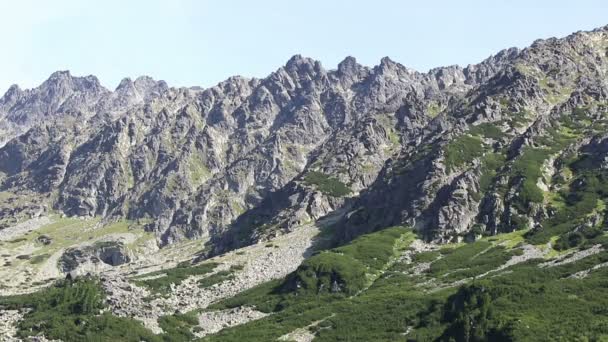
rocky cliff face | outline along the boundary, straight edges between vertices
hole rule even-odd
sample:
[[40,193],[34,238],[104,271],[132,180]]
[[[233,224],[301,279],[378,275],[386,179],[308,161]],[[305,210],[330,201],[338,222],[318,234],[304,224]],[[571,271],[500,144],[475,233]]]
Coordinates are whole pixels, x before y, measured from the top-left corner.
[[336,227],[339,238],[346,241],[360,234],[396,224],[410,224],[431,240],[446,241],[536,226],[551,213],[548,194],[555,185],[554,174],[560,171],[560,161],[605,130],[608,62],[608,27],[590,32],[579,32],[566,38],[538,41],[525,50],[507,49],[474,66],[437,68],[425,73],[415,72],[385,57],[373,68],[362,66],[349,56],[334,70],[325,70],[319,62],[296,55],[264,80],[233,77],[209,89],[174,88],[146,77],[123,80],[114,92],[103,88],[94,76],[74,77],[67,72],[57,72],[38,88],[24,91],[13,85],[0,100],[0,191],[16,194],[26,201],[43,201],[47,208],[72,216],[101,216],[108,220],[126,218],[144,223],[162,245],[185,239],[209,237],[215,253],[288,231],[333,212],[344,215]]

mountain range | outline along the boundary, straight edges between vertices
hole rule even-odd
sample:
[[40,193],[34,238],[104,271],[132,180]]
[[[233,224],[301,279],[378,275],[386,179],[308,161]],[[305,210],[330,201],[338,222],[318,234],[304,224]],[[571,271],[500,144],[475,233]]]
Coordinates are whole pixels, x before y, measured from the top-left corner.
[[[374,68],[361,65],[352,57],[345,58],[335,69],[325,69],[319,61],[297,55],[264,79],[232,77],[210,88],[175,88],[151,78],[123,79],[114,91],[104,88],[95,76],[77,77],[59,70],[37,88],[23,90],[14,84],[0,99],[0,251],[5,265],[0,312],[13,325],[4,332],[13,339],[37,335],[68,341],[103,336],[102,340],[184,340],[203,338],[229,341],[249,336],[251,340],[450,340],[459,341],[506,340],[602,340],[608,337],[608,312],[590,299],[606,292],[608,170],[608,26],[558,39],[536,40],[530,47],[506,49],[475,65],[439,67],[422,74],[385,57]],[[49,304],[53,295],[89,305],[77,312],[68,303],[58,311],[74,325],[73,335],[40,318]],[[539,302],[544,290],[547,302],[572,301],[576,309],[528,307],[509,296],[524,298],[530,304]],[[141,327],[123,335],[110,335],[108,326],[120,333],[122,325]],[[364,321],[391,316],[373,327]],[[90,299],[105,292],[103,304]],[[98,326],[98,336],[84,327]]]

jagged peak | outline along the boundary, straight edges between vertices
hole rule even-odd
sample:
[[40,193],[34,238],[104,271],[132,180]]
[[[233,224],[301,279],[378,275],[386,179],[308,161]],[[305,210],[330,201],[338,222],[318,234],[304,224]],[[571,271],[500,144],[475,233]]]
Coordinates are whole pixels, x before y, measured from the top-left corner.
[[492,55],[487,58],[476,64],[471,64],[466,67],[470,68],[481,65],[493,65],[499,63],[510,62],[517,58],[520,54],[522,50],[516,47],[512,47],[510,48],[504,49]]
[[134,80],[130,77],[126,77],[121,80],[115,91],[122,92],[136,89],[145,92],[153,88],[158,88],[167,89],[168,87],[167,83],[163,80],[157,81],[153,78],[147,75],[143,75],[138,77]]
[[338,71],[344,73],[355,70],[361,67],[361,65],[357,62],[356,58],[351,56],[347,56],[345,59],[338,64]]
[[320,62],[308,57],[304,57],[299,54],[295,54],[297,55],[292,56],[287,62],[285,66],[288,69],[292,69],[297,68],[303,65],[308,65],[312,66],[319,65],[320,67]]
[[386,56],[382,58],[381,57],[380,64],[382,66],[389,66],[396,65],[397,63],[393,61],[390,57]]
[[380,60],[380,64],[375,67],[374,68],[375,73],[379,74],[379,75],[383,74],[387,72],[405,72],[411,74],[420,74],[416,70],[408,68],[400,63],[393,61],[390,57],[386,56]]
[[152,89],[156,89],[165,90],[169,88],[168,84],[163,80],[158,80],[158,81],[153,78],[149,76],[144,75],[136,78],[133,82],[135,87],[141,90],[147,91]]
[[450,70],[462,70],[462,67],[456,64],[452,64],[454,65],[450,65],[439,67],[433,68],[429,70],[429,73],[432,74],[437,73],[441,73]]
[[76,91],[88,90],[99,91],[108,91],[101,84],[98,78],[93,75],[89,75],[81,77],[74,77],[69,70],[61,70],[52,73],[47,80],[42,83],[38,88],[39,89],[62,87],[66,87]]
[[157,81],[153,78],[149,76],[145,75],[144,75],[137,77],[134,82],[135,83],[141,83],[139,84],[146,83],[151,84],[153,83],[157,83]]
[[8,91],[21,91],[21,89],[18,84],[14,84],[9,87]]
[[295,54],[286,62],[286,66],[288,66],[298,64],[302,62],[305,58],[300,54]]
[[534,49],[538,49],[555,44],[562,44],[568,42],[576,41],[580,39],[587,39],[592,36],[601,35],[605,34],[608,30],[608,25],[607,25],[590,30],[580,30],[563,37],[552,37],[541,39],[536,39],[531,45],[521,50],[527,52]]
[[5,102],[13,98],[14,98],[23,92],[23,90],[16,84],[12,84],[8,89],[0,100],[1,102]]
[[416,71],[412,69],[408,68],[401,64],[392,60],[390,57],[386,56],[380,60],[380,65],[379,63],[378,68],[380,68],[380,70],[387,70],[402,69],[406,71],[411,73],[415,73]]
[[51,74],[38,88],[42,88],[42,89],[50,87],[55,87],[61,84],[66,84],[71,82],[72,80],[72,76],[69,70],[65,70],[61,71],[56,71]]
[[71,72],[68,70],[59,70],[54,72],[49,76],[49,80],[52,79],[72,78]]
[[126,77],[122,79],[118,85],[115,90],[116,91],[125,90],[123,89],[129,88],[133,86],[133,82],[131,78],[130,77]]
[[500,58],[509,57],[509,58],[517,56],[521,51],[519,48],[515,47],[511,47],[511,48],[504,49],[500,51],[492,56],[490,57],[496,58]]
[[5,96],[8,95],[18,93],[23,91],[18,84],[14,84],[12,85],[11,85],[7,91],[6,90]]

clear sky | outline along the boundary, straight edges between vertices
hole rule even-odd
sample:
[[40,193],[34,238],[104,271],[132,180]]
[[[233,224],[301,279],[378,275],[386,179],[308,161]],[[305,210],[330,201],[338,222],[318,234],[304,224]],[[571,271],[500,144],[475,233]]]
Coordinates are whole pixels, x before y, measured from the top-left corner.
[[24,88],[37,86],[56,70],[71,70],[74,75],[95,74],[107,88],[114,89],[122,78],[146,75],[165,80],[172,86],[210,86],[232,75],[238,74],[250,77],[262,77],[273,71],[297,53],[320,60],[325,68],[332,69],[347,55],[352,55],[362,64],[375,66],[384,55],[420,72],[442,65],[475,63],[504,48],[514,46],[525,47],[535,39],[566,35],[574,31],[590,29],[608,24],[608,0],[514,0],[420,1],[376,0],[370,1],[340,0],[215,0],[0,0],[0,94],[15,82]]

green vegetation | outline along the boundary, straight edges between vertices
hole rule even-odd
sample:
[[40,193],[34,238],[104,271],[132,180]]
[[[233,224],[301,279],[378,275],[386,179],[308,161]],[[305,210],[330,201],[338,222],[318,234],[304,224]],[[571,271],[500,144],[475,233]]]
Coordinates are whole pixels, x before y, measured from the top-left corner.
[[191,329],[199,324],[198,320],[194,312],[185,314],[177,314],[161,317],[158,321],[159,325],[165,333],[161,336],[163,341],[192,341],[195,337]]
[[423,252],[415,254],[413,257],[414,262],[419,263],[428,262],[432,262],[438,259],[441,255],[442,254],[438,251],[426,251],[428,252]]
[[[188,277],[196,275],[203,275],[212,272],[217,265],[213,263],[205,263],[198,265],[191,265],[190,262],[179,263],[175,268],[149,273],[132,279],[134,283],[140,286],[144,286],[160,294],[167,294],[170,290],[171,284],[178,285]],[[160,276],[160,277],[151,279],[139,280],[137,278],[144,278],[153,277],[155,276]]]
[[440,104],[436,102],[430,102],[427,108],[427,115],[432,118],[436,117],[442,110],[442,108]]
[[[22,237],[15,239],[4,245],[5,248],[8,252],[17,251],[27,246],[29,251],[31,247],[30,257],[27,261],[28,264],[37,267],[43,265],[45,260],[50,256],[62,249],[66,249],[74,245],[85,243],[94,243],[111,234],[123,234],[127,233],[132,234],[136,237],[133,242],[124,246],[128,249],[136,251],[144,241],[154,238],[154,234],[150,232],[145,232],[140,225],[130,221],[123,220],[107,224],[99,228],[100,218],[92,218],[84,220],[77,218],[62,218],[52,214],[50,223]],[[13,267],[21,267],[26,260],[24,259],[10,265]]]
[[[483,266],[490,269],[496,268],[510,258],[511,252],[507,253],[503,246],[498,246],[488,241],[481,240],[477,242],[451,248],[443,248],[439,251],[442,256],[440,259],[431,264],[429,272],[432,276],[439,278],[440,277],[457,274],[460,279],[470,277],[474,273],[480,274],[487,270],[481,270],[476,268]],[[462,269],[462,265],[466,265],[466,269]]]
[[546,96],[547,101],[551,104],[556,104],[567,100],[572,91],[572,89],[568,87],[561,87],[552,80],[544,76],[539,78],[539,84],[541,88],[547,93],[547,98]]
[[483,123],[473,127],[469,130],[469,134],[479,136],[490,139],[499,140],[505,135],[495,124],[489,123]]
[[320,253],[304,261],[296,271],[289,277],[284,285],[286,289],[308,294],[331,293],[343,293],[349,295],[354,295],[368,285],[369,277],[377,274],[390,260],[395,254],[396,243],[405,235],[411,235],[408,229],[401,227],[393,227],[374,233],[361,236],[345,246]]
[[512,173],[516,180],[521,179],[522,181],[519,193],[514,203],[519,210],[526,213],[531,203],[542,203],[544,199],[544,195],[541,189],[537,185],[538,180],[542,177],[542,165],[549,156],[549,151],[542,149],[525,148],[521,156],[516,159],[513,164]]
[[402,226],[387,228],[377,232],[363,235],[350,242],[349,244],[332,250],[332,252],[352,257],[362,263],[371,270],[378,270],[383,268],[395,254],[394,248],[401,238],[405,238],[407,245],[412,240],[414,236],[410,230]]
[[195,186],[199,185],[211,176],[210,172],[203,162],[198,156],[194,155],[189,158],[188,168],[190,179]]
[[353,191],[349,187],[335,178],[333,178],[321,172],[311,171],[306,174],[304,178],[304,182],[310,185],[314,185],[320,191],[325,194],[335,197],[342,197],[348,195]]
[[[403,264],[397,263],[387,269],[371,286],[351,297],[340,297],[327,293],[293,295],[282,291],[278,281],[266,283],[215,306],[214,309],[244,305],[261,304],[256,307],[275,314],[262,319],[224,330],[216,335],[206,337],[204,341],[269,341],[315,322],[321,322],[310,330],[315,334],[315,341],[495,341],[545,341],[604,340],[608,335],[604,324],[608,316],[608,287],[603,286],[608,280],[608,268],[600,268],[582,279],[570,278],[571,275],[608,261],[608,252],[591,256],[570,264],[548,268],[538,268],[538,260],[532,260],[469,282],[461,286],[449,286],[455,282],[495,270],[512,255],[522,253],[518,248],[511,249],[521,240],[521,231],[454,247],[449,246],[438,251],[422,253],[414,257],[415,263],[435,260],[428,274],[409,275],[402,272]],[[426,284],[430,279],[440,283],[438,288]],[[324,253],[336,257],[342,254]],[[603,243],[608,246],[608,238]]]
[[488,153],[483,157],[481,167],[481,174],[479,182],[480,188],[480,193],[476,194],[472,194],[477,201],[480,201],[483,194],[485,194],[490,188],[494,179],[497,175],[500,168],[504,166],[506,157],[502,153],[491,152],[493,153]]
[[198,282],[199,287],[203,288],[210,287],[216,284],[229,280],[234,279],[234,272],[242,269],[242,266],[232,265],[229,270],[220,271],[213,274],[207,277],[200,279]]
[[49,258],[51,256],[48,254],[39,254],[41,255],[37,255],[31,258],[29,261],[32,264],[39,264],[43,262]]
[[390,142],[390,146],[385,149],[388,154],[393,149],[400,146],[400,137],[398,131],[395,127],[397,121],[396,120],[394,114],[379,114],[375,117],[378,122],[384,129]]
[[5,297],[0,297],[0,309],[30,309],[18,324],[18,337],[25,338],[42,334],[51,339],[60,339],[64,341],[95,341],[158,342],[187,341],[195,339],[191,329],[199,323],[195,313],[179,314],[164,316],[159,319],[159,324],[165,333],[159,335],[155,335],[137,320],[115,316],[108,312],[104,312],[104,294],[97,280],[89,277],[72,280],[66,280],[58,281],[53,285],[33,294]]
[[364,288],[367,282],[365,265],[351,256],[330,252],[323,252],[308,259],[299,266],[297,271],[288,279],[286,287],[291,290],[296,290],[307,294],[330,293],[344,293],[348,295],[353,295]]
[[462,135],[452,141],[444,147],[445,162],[448,172],[454,171],[459,167],[463,166],[482,156],[484,152],[484,146],[480,138],[476,136]]
[[[559,239],[554,247],[559,250],[563,250],[581,245],[586,240],[592,239],[601,234],[601,228],[584,225],[589,215],[604,210],[604,201],[608,200],[608,173],[600,169],[601,160],[597,160],[591,155],[583,155],[570,163],[569,167],[575,175],[568,187],[558,194],[561,205],[553,216],[544,221],[541,228],[529,232],[526,237],[528,241],[534,244],[541,244],[549,242],[553,236],[559,236]],[[584,227],[575,232],[576,227]]]
[[[431,264],[430,273],[434,278],[441,278],[442,281],[454,281],[474,277],[485,273],[495,269],[507,262],[516,252],[516,250],[508,250],[502,246],[494,246],[493,248],[491,243],[482,241],[473,244],[469,244],[453,249],[448,249],[442,250],[444,257]],[[462,268],[463,264],[467,267]]]
[[513,127],[520,128],[525,127],[530,121],[530,117],[529,119],[530,114],[529,112],[524,110],[524,111],[513,113],[512,112],[508,120],[509,124]]
[[210,309],[223,309],[246,305],[253,306],[264,312],[273,312],[289,305],[299,298],[305,297],[312,300],[320,296],[334,299],[356,294],[370,284],[393,259],[398,250],[405,248],[413,240],[414,235],[409,229],[402,227],[393,227],[384,230],[361,236],[347,245],[327,251],[321,252],[305,260],[300,267],[283,281],[274,281],[255,287],[236,296],[211,306]]
[[585,279],[568,278],[574,273],[587,269],[592,265],[608,260],[608,255],[604,253],[583,259],[579,262],[551,268],[538,268],[534,261],[512,269],[512,273],[494,278],[488,278],[462,288],[449,299],[443,315],[444,321],[449,324],[443,337],[447,340],[447,336],[463,337],[473,341],[491,340],[542,341],[606,340],[608,333],[604,325],[608,313],[605,309],[608,288],[600,285],[608,280],[608,273],[604,270],[592,273]]
[[[559,249],[568,248],[584,241],[584,235],[575,234],[571,236],[564,236],[584,220],[585,216],[599,210],[593,208],[603,205],[603,200],[601,195],[595,199],[591,194],[576,193],[569,189],[570,183],[583,181],[579,175],[573,175],[570,164],[577,152],[567,150],[568,146],[593,133],[592,126],[602,120],[591,120],[588,114],[594,111],[588,107],[584,108],[576,108],[570,113],[564,113],[551,123],[546,134],[534,138],[534,147],[530,146],[524,147],[520,155],[514,158],[511,168],[507,167],[499,169],[488,168],[482,163],[482,175],[480,179],[481,193],[486,192],[491,185],[496,184],[495,190],[507,200],[507,191],[515,187],[516,191],[511,203],[520,212],[512,214],[509,221],[504,221],[499,230],[504,231],[511,231],[515,229],[529,229],[529,220],[525,216],[537,211],[541,204],[547,204],[550,213],[558,212],[557,216],[545,220],[542,229],[536,229],[528,234],[529,241],[537,243],[548,243],[553,237],[560,236]],[[545,179],[542,171],[543,165],[552,156],[556,156],[559,172],[551,179]],[[552,185],[552,189],[558,188],[567,189],[559,191],[544,191],[537,185],[539,180]],[[502,176],[508,177],[510,183],[504,184],[493,182],[498,172],[505,172]],[[477,194],[477,198],[481,200],[481,194]],[[574,207],[575,201],[579,203]]]
[[107,313],[99,314],[103,306],[103,294],[96,280],[90,279],[83,279],[78,281],[59,281],[55,285],[34,294],[0,298],[0,307],[6,309],[13,309],[30,308],[18,326],[18,336],[24,338],[42,333],[48,338],[69,341],[159,341],[161,340],[144,327],[140,322],[130,319],[117,317]]
[[244,306],[253,306],[258,310],[267,313],[281,310],[281,309],[289,299],[285,291],[283,291],[281,287],[283,280],[281,279],[277,279],[259,285],[242,292],[231,298],[225,299],[208,307],[209,310],[220,310]]
[[[522,253],[517,246],[522,240],[522,231],[490,237],[468,244],[448,245],[438,250],[413,255],[414,265],[431,261],[429,272],[419,274],[403,272],[410,269],[395,257],[408,248],[414,234],[403,227],[395,227],[359,237],[348,244],[313,256],[314,262],[305,264],[316,273],[307,278],[296,278],[297,273],[308,270],[301,268],[286,279],[268,282],[211,306],[208,311],[241,306],[253,306],[272,315],[204,337],[203,341],[272,341],[299,328],[311,326],[310,330],[318,341],[489,341],[570,341],[583,340],[600,341],[608,338],[605,322],[608,316],[608,268],[597,268],[581,279],[571,276],[608,261],[608,252],[604,251],[569,264],[552,267],[538,267],[539,260],[531,260],[500,271],[501,266],[513,255]],[[48,337],[70,341],[109,340],[132,341],[187,341],[195,339],[193,335],[198,323],[194,312],[160,317],[159,324],[165,333],[154,336],[138,322],[101,312],[104,295],[94,279],[82,279],[74,282],[64,281],[33,295],[0,298],[0,309],[34,308],[19,325],[20,337],[43,333]],[[347,279],[340,293],[320,288],[336,286],[327,275],[340,275]],[[587,239],[588,244],[601,244],[608,248],[608,237],[603,233]],[[292,288],[289,280],[297,279],[311,281],[319,278],[306,291],[304,283]],[[360,272],[357,278],[352,277],[351,265],[356,265],[354,272]],[[179,268],[189,268],[201,266],[182,264]]]
[[181,179],[180,175],[173,173],[166,176],[165,181],[165,188],[167,193],[174,193],[176,192],[184,186],[183,184],[183,180]]

